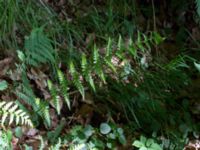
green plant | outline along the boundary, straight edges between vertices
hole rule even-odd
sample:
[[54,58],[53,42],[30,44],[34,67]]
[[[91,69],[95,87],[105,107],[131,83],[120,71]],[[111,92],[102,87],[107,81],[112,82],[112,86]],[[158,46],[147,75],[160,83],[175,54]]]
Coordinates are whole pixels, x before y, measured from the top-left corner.
[[147,139],[146,137],[142,136],[141,135],[140,140],[138,140],[134,141],[132,145],[138,148],[140,149],[138,150],[162,150],[161,146],[158,144],[152,139],[151,138]]
[[83,128],[82,126],[75,126],[75,127],[71,129],[70,133],[64,138],[66,140],[64,140],[67,145],[68,143],[70,147],[78,146],[82,147],[86,147],[88,149],[95,150],[109,148],[107,149],[112,149],[116,148],[118,144],[125,145],[126,143],[126,141],[123,130],[122,128],[117,128],[114,124],[102,123],[99,128],[95,128],[90,125],[87,125],[87,126]]
[[18,105],[13,102],[7,102],[4,101],[0,102],[0,113],[2,116],[1,121],[1,125],[5,125],[4,124],[7,118],[9,118],[9,125],[13,123],[15,121],[18,126],[19,123],[23,124],[28,125],[32,127],[33,127],[32,120],[31,122],[30,118],[28,114],[22,110],[18,108]]
[[60,150],[62,141],[61,140],[60,138],[59,138],[57,143],[54,145],[50,146],[49,150]]
[[41,28],[36,28],[32,31],[30,36],[26,38],[24,46],[25,52],[25,63],[29,64],[30,65],[37,66],[40,64],[49,62],[50,63],[53,65],[55,64],[55,52],[51,43],[50,39],[43,33],[43,29]]
[[196,2],[196,7],[198,16],[200,16],[200,0],[195,0]]
[[[2,1],[0,1],[0,12],[2,15],[1,14],[0,25],[0,34],[1,38],[0,41],[0,45],[2,45],[2,43],[6,43],[7,45],[7,43],[11,45],[14,45],[9,40],[5,40],[10,37],[13,39],[14,39],[14,26],[16,21],[16,19],[15,15],[19,14],[18,13],[19,8],[15,0],[9,0],[4,2]],[[14,41],[16,40],[12,40]]]
[[2,81],[0,81],[0,91],[2,91],[6,89],[7,89],[8,85],[6,81],[4,80]]
[[13,148],[11,143],[12,141],[12,132],[10,130],[4,131],[0,130],[0,149],[4,150],[2,149],[7,150],[12,150]]
[[[50,126],[51,124],[49,112],[49,107],[48,103],[36,97],[32,90],[32,88],[30,86],[29,80],[27,78],[25,72],[22,72],[22,91],[20,91],[16,92],[16,95],[26,103],[30,105],[31,107],[32,105],[33,111],[33,116],[35,116],[36,117],[35,124],[38,120],[37,119],[36,120],[37,116],[43,117],[42,118],[47,126]],[[28,110],[26,109],[24,110],[28,112]]]
[[[2,116],[1,119],[1,124],[3,127],[6,121],[6,119],[10,119],[9,120],[8,124],[11,125],[15,120],[15,122],[18,126],[19,123],[33,127],[33,126],[32,122],[28,114],[22,110],[17,107],[19,106],[15,103],[11,101],[9,102],[5,101],[1,101],[0,104],[0,115]],[[5,90],[8,86],[6,81],[4,80],[0,82],[0,89],[1,91]]]
[[60,107],[59,97],[60,99],[59,93],[62,96],[67,105],[70,110],[71,108],[68,92],[68,85],[67,80],[64,75],[61,71],[62,70],[57,70],[57,74],[59,82],[59,87],[57,88],[54,87],[52,81],[50,80],[47,81],[48,88],[51,94],[53,101],[55,107],[58,114],[59,115],[60,115],[61,105]]
[[[34,117],[33,118],[35,119],[35,123],[38,122],[38,116],[40,116],[44,121],[47,126],[50,127],[51,124],[49,112],[49,105],[48,103],[44,101],[39,98],[37,98],[32,89],[29,82],[26,71],[27,71],[27,67],[26,62],[27,59],[23,52],[19,51],[18,52],[18,58],[20,59],[21,63],[18,67],[17,70],[18,68],[21,72],[21,75],[22,81],[20,89],[22,90],[16,92],[16,95],[26,103],[31,106],[32,106],[33,110],[32,112]],[[18,102],[23,110],[27,112],[30,112],[19,102]]]

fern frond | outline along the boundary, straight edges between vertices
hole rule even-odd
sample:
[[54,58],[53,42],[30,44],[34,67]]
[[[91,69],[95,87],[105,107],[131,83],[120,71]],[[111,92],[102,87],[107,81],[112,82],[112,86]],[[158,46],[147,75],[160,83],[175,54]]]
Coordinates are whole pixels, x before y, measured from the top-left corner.
[[89,82],[90,85],[94,91],[96,91],[95,84],[93,79],[91,73],[88,72],[86,77],[86,81]]
[[98,75],[100,79],[105,83],[106,83],[105,75],[104,74],[102,66],[100,63],[99,61],[99,63],[95,65],[95,71],[97,75],[97,77]]
[[129,50],[130,55],[132,55],[135,59],[137,55],[137,49],[136,49],[132,39],[129,39],[128,52]]
[[59,82],[61,89],[62,94],[66,103],[67,103],[68,108],[71,109],[71,106],[69,96],[67,91],[68,89],[67,81],[66,78],[65,78],[63,73],[59,70],[57,70],[57,71]]
[[137,37],[137,41],[136,44],[139,49],[143,52],[145,52],[145,48],[143,44],[141,33],[138,31]]
[[99,62],[99,55],[98,50],[96,46],[97,45],[94,45],[93,52],[93,63],[96,64]]
[[61,144],[61,139],[59,137],[57,144],[54,145],[49,148],[49,150],[60,150],[60,149],[62,145],[61,146],[62,142]]
[[53,101],[55,107],[58,114],[59,116],[60,114],[60,112],[61,108],[59,102],[59,98],[58,93],[50,80],[47,80],[47,85],[51,94]]
[[47,104],[39,99],[40,98],[36,98],[35,100],[37,107],[38,110],[37,111],[40,115],[45,121],[48,127],[52,126],[51,125],[51,121],[49,112],[49,108]]
[[116,69],[112,62],[111,63],[111,58],[104,58],[104,61],[107,66],[111,68],[114,73],[118,73],[116,71]]
[[85,96],[85,93],[84,88],[81,81],[80,80],[79,75],[80,74],[76,73],[73,75],[73,82],[74,84],[81,94],[84,100]]
[[108,40],[108,43],[106,49],[106,57],[110,56],[112,52],[112,41],[110,37]]
[[84,150],[82,149],[87,150],[88,148],[88,146],[87,145],[83,143],[84,144],[74,144],[71,146],[70,146],[69,150]]
[[83,52],[82,57],[81,65],[82,71],[82,72],[84,75],[85,77],[87,68],[87,61],[86,56]]
[[27,56],[26,61],[27,64],[31,65],[36,66],[42,63],[46,63],[49,62],[53,64],[55,63],[55,59],[54,54],[55,52],[51,44],[50,39],[47,38],[44,34],[42,30],[42,28],[37,28],[32,31],[30,36],[25,40],[25,55]]
[[143,36],[144,41],[143,41],[145,45],[147,48],[147,50],[150,50],[151,48],[149,38],[144,34],[142,34]]
[[81,94],[84,100],[85,97],[85,93],[84,88],[81,81],[80,80],[78,72],[76,71],[74,65],[72,61],[70,64],[70,71],[73,79],[72,80],[73,84],[74,84]]
[[72,61],[71,61],[69,66],[70,70],[70,71],[72,75],[76,72],[75,67]]
[[85,78],[86,81],[89,82],[90,85],[95,92],[95,86],[91,73],[91,67],[88,65],[86,56],[83,52],[82,56],[82,60],[81,63],[82,73]]
[[119,36],[117,46],[118,50],[121,50],[122,48],[122,38],[120,34]]
[[21,99],[25,102],[30,105],[34,108],[35,108],[35,103],[34,98],[27,96],[28,95],[21,92],[17,92],[16,95],[19,96],[17,97]]
[[25,112],[18,108],[18,105],[13,102],[7,102],[4,101],[0,102],[0,114],[2,115],[1,122],[2,127],[5,123],[7,118],[8,120],[9,118],[9,125],[13,123],[15,121],[16,124],[18,125],[20,123],[24,125],[27,125],[33,127],[32,121],[30,119],[29,115]]

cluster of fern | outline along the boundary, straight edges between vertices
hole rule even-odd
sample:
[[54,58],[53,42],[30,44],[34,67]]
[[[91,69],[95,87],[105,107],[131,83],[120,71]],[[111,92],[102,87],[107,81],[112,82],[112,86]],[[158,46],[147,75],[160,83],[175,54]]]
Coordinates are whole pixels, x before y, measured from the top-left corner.
[[[51,40],[45,35],[42,28],[37,28],[32,31],[30,36],[26,38],[24,46],[24,54],[22,51],[18,51],[18,55],[21,61],[21,65],[19,67],[22,73],[22,82],[21,91],[16,92],[17,96],[24,101],[33,108],[33,113],[40,117],[44,119],[46,125],[50,126],[51,124],[49,112],[49,102],[45,100],[42,100],[35,95],[30,85],[29,80],[27,76],[27,71],[30,67],[34,67],[43,64],[48,64],[53,66],[54,73],[56,69],[56,78],[47,81],[48,88],[50,92],[52,100],[58,115],[61,113],[60,99],[63,99],[66,103],[69,109],[71,109],[70,99],[69,95],[70,87],[75,86],[85,100],[85,89],[88,84],[95,93],[98,83],[106,84],[107,77],[111,78],[110,77],[118,80],[120,78],[120,74],[124,72],[124,68],[133,60],[140,62],[143,56],[146,52],[150,52],[152,45],[156,45],[160,43],[163,39],[159,34],[155,32],[151,32],[148,36],[139,32],[136,40],[129,39],[127,44],[120,35],[117,41],[113,39],[109,38],[104,53],[100,52],[100,51],[95,44],[91,52],[92,55],[87,55],[86,53],[82,52],[80,56],[80,62],[69,60],[67,65],[69,70],[70,77],[64,74],[65,73],[58,68],[56,62],[56,53],[53,48]],[[57,80],[58,84],[54,83],[53,80]],[[28,110],[24,107],[22,108],[28,112]],[[125,65],[120,65],[120,61],[123,64]],[[58,86],[53,86],[56,84]]]
[[[5,124],[8,125],[10,125],[15,122],[17,126],[19,124],[23,125],[27,125],[31,127],[33,127],[33,124],[28,113],[27,113],[21,109],[20,109],[18,105],[12,101],[9,102],[5,101],[0,101],[0,106],[1,124],[4,128]],[[5,81],[1,81],[0,84],[0,89],[1,91],[6,89],[8,86],[7,87],[7,82]]]

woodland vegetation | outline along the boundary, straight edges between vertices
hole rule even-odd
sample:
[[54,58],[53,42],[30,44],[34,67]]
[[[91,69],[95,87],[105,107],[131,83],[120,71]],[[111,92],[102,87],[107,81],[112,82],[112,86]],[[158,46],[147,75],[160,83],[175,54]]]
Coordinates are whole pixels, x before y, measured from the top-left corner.
[[62,149],[75,150],[102,150],[106,149],[117,150],[189,150],[200,149],[200,55],[200,0],[0,0],[0,122],[0,150],[58,150]]

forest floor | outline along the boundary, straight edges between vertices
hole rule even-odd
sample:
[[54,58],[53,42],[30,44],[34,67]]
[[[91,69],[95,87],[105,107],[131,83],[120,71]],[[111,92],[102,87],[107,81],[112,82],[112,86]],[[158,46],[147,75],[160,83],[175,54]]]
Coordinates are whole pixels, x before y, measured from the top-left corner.
[[196,11],[196,4],[187,0],[174,2],[165,0],[121,1],[86,0],[82,1],[78,0],[71,1],[61,0],[55,1],[51,0],[29,1],[20,2],[13,0],[7,2],[0,2],[0,37],[0,81],[0,95],[2,101],[14,101],[17,106],[29,115],[35,128],[15,125],[6,126],[2,123],[2,131],[0,140],[5,140],[3,135],[10,136],[10,130],[12,134],[11,138],[6,139],[11,144],[0,141],[0,147],[6,148],[5,144],[10,145],[10,149],[51,149],[68,149],[77,144],[86,143],[96,149],[117,149],[121,150],[136,149],[132,144],[143,135],[154,142],[159,144],[162,149],[200,149],[199,135],[200,129],[200,50],[200,32],[199,25],[200,17]]

